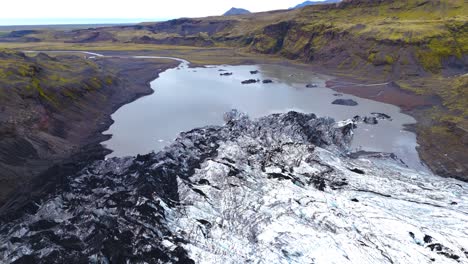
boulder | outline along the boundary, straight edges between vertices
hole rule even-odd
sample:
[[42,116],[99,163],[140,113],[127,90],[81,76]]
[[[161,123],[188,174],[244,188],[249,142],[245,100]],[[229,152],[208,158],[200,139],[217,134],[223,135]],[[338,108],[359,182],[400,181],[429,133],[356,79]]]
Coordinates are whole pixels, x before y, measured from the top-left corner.
[[383,113],[374,112],[370,113],[378,119],[387,119],[391,120],[391,116],[388,115]]
[[259,82],[259,80],[251,79],[247,79],[249,80],[245,80],[240,83],[244,84],[251,84]]
[[365,117],[363,120],[364,123],[373,125],[378,124],[378,121],[376,117]]
[[333,101],[332,104],[338,105],[351,106],[357,106],[358,104],[357,102],[351,99],[337,99]]
[[355,116],[351,119],[355,122],[362,122],[363,118],[361,116],[357,115]]
[[363,117],[357,115],[352,118],[353,122],[359,123],[363,122],[364,123],[373,125],[378,124],[378,122],[377,118],[372,116],[370,117],[367,116]]

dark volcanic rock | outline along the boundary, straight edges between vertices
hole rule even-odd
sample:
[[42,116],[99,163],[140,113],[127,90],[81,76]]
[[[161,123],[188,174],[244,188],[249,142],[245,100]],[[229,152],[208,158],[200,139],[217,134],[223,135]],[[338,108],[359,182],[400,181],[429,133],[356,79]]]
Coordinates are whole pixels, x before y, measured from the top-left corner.
[[231,72],[227,72],[225,73],[221,73],[220,76],[230,76],[234,74]]
[[386,119],[391,120],[391,116],[388,115],[383,113],[372,112],[371,114],[373,115],[378,119]]
[[306,88],[314,88],[318,87],[318,85],[313,83],[309,84],[308,85],[307,83]]
[[248,79],[250,80],[245,80],[240,83],[245,84],[251,84],[259,82],[258,78],[257,80],[253,79]]
[[355,116],[351,119],[355,122],[362,122],[363,118],[361,116],[357,115]]
[[257,70],[253,70],[255,71],[250,71],[251,74],[257,74],[260,72]]
[[273,83],[273,81],[269,79],[266,79],[261,82],[265,84]]
[[348,169],[351,171],[358,174],[364,174],[366,173],[362,170],[357,168],[352,168],[354,169]]
[[340,105],[351,106],[355,106],[359,104],[355,101],[351,99],[337,99],[333,101],[332,104]]
[[377,113],[372,113],[373,116],[368,116],[362,117],[358,115],[355,116],[351,119],[355,122],[362,122],[366,124],[374,125],[378,124],[378,120],[381,119],[389,119],[391,120],[389,115]]
[[364,123],[373,125],[378,124],[377,118],[375,117],[365,117],[363,120]]

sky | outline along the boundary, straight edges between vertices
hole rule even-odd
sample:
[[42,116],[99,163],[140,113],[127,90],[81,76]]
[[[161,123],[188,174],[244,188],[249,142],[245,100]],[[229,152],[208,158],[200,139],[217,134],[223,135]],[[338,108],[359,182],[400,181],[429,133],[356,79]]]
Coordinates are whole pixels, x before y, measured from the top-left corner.
[[201,17],[222,14],[232,7],[244,8],[254,12],[282,9],[285,9],[297,5],[305,0],[2,0],[2,8],[0,12],[0,25],[62,24],[61,23],[71,24],[94,23],[114,23],[116,22],[127,23],[147,21],[157,21],[183,17]]

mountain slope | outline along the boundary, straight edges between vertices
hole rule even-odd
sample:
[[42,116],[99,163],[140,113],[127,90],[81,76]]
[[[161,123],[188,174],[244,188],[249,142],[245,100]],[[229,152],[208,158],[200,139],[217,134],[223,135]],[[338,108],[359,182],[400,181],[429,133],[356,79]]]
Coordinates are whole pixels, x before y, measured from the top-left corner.
[[163,151],[133,158],[117,158],[94,163],[76,174],[65,175],[62,186],[31,206],[19,208],[17,214],[5,216],[8,222],[0,225],[0,261],[22,263],[106,262],[113,263],[241,263],[266,261],[270,263],[328,263],[332,260],[341,263],[463,263],[468,261],[466,226],[468,219],[468,187],[466,183],[409,170],[397,161],[385,156],[351,159],[342,154],[352,136],[353,123],[347,122],[336,123],[332,120],[294,112],[272,115],[252,121],[242,114],[232,112],[225,115],[226,125],[206,127],[183,133],[174,143]]
[[322,1],[306,1],[291,8],[289,9],[296,9],[301,8],[306,6],[315,5],[329,4],[334,3],[338,3],[342,0],[326,0]]
[[[82,154],[85,159],[97,156],[103,156],[106,151],[99,143],[107,138],[101,132],[107,129],[111,122],[110,115],[117,107],[134,99],[139,95],[151,93],[151,89],[146,85],[147,77],[151,78],[164,69],[177,64],[172,62],[163,63],[156,61],[151,62],[135,61],[129,62],[124,59],[86,59],[81,56],[58,54],[50,56],[43,53],[30,54],[9,50],[0,50],[0,207],[4,204],[5,200],[13,194],[17,188],[23,189],[49,168]],[[35,193],[35,189],[23,196],[24,200]]]
[[94,119],[89,116],[78,114],[81,108],[86,108],[90,111],[95,108],[96,101],[102,104],[101,98],[94,96],[102,93],[102,88],[113,83],[116,79],[108,72],[99,70],[97,64],[75,56],[63,57],[59,59],[43,54],[32,56],[9,50],[0,50],[0,165],[0,206],[16,187],[23,184],[47,168],[73,152],[74,147],[80,142],[86,140],[83,136],[87,135],[80,126],[85,120],[90,121]]
[[251,12],[245,9],[240,8],[236,8],[234,7],[232,8],[222,15],[224,16],[239,15],[250,14]]
[[7,37],[0,38],[0,41],[27,41],[32,38],[42,41],[58,41],[78,43],[123,42],[203,46],[225,45],[245,48],[253,52],[268,54],[277,54],[290,59],[296,59],[310,63],[321,63],[332,68],[360,69],[364,72],[376,69],[385,76],[404,77],[438,73],[444,70],[462,72],[466,70],[466,55],[468,48],[467,34],[468,8],[463,0],[422,1],[418,0],[400,1],[378,1],[352,0],[333,5],[310,6],[296,10],[264,12],[241,16],[227,16],[187,19],[187,18],[155,23],[144,23],[140,25],[78,30],[63,32],[34,31],[33,33],[12,33]]

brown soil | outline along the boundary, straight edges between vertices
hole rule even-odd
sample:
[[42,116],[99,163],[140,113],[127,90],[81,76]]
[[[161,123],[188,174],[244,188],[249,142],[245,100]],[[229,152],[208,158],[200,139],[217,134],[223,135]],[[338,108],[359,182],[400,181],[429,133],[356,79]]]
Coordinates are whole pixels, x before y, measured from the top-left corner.
[[326,87],[342,93],[350,94],[361,97],[398,106],[404,111],[410,111],[416,108],[427,107],[434,105],[434,97],[418,95],[402,90],[396,84],[392,82],[372,84],[363,83],[358,81],[354,81],[346,80],[342,78],[326,81]]

